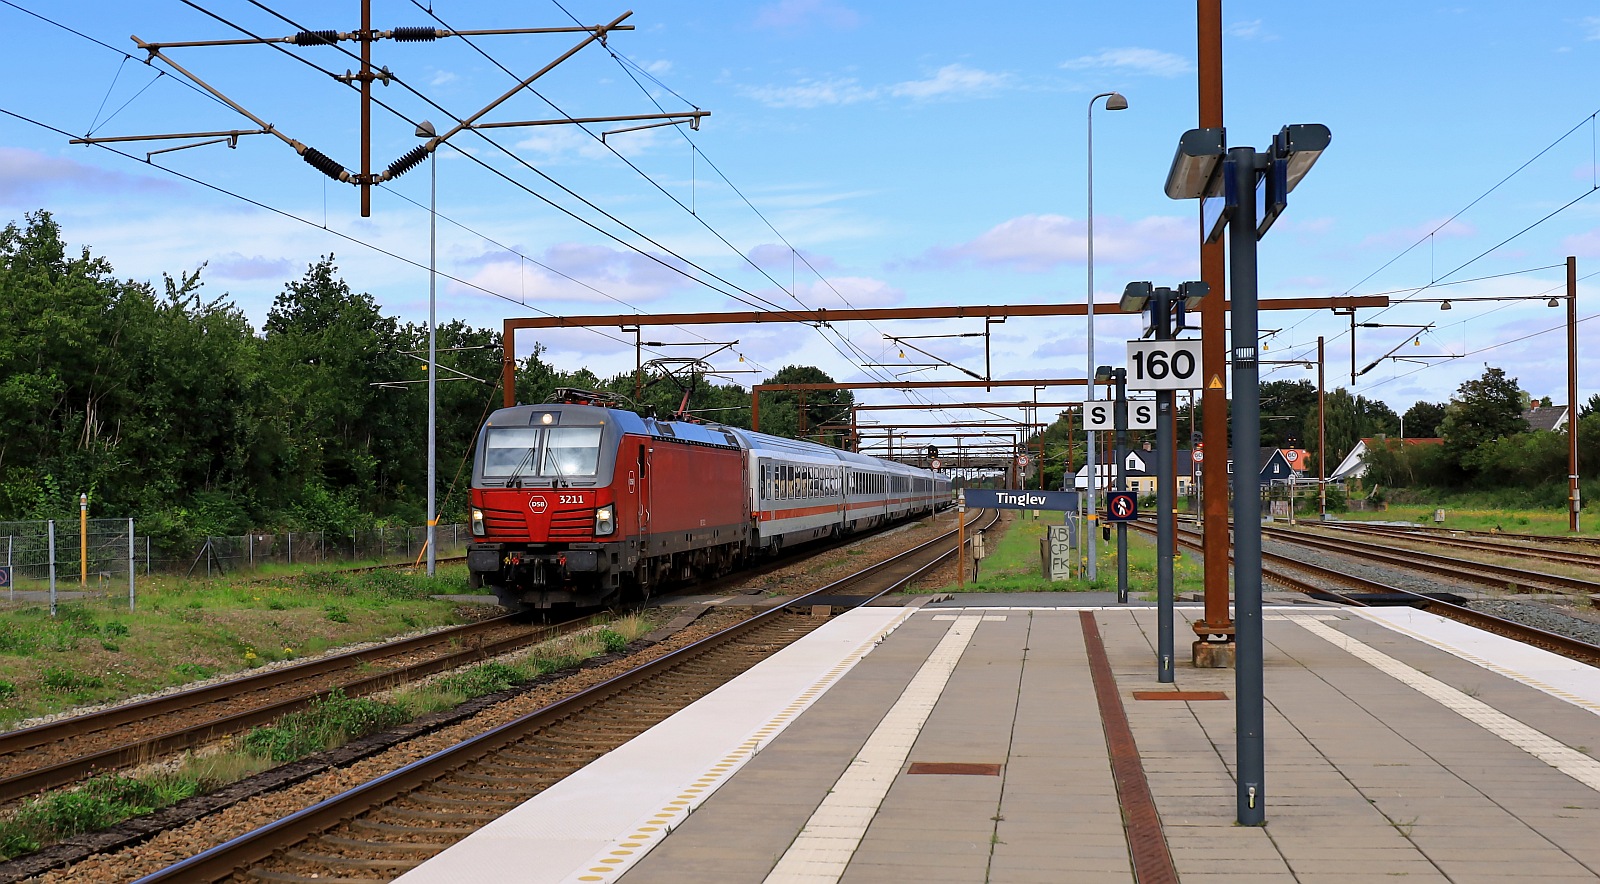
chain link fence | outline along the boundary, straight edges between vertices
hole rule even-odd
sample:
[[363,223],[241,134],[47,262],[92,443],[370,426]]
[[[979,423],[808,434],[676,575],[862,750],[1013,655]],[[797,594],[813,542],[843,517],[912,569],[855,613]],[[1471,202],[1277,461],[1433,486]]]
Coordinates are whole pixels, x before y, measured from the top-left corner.
[[[177,570],[189,576],[213,576],[240,571],[252,571],[274,565],[370,562],[374,564],[421,562],[426,552],[427,527],[381,528],[345,536],[321,532],[300,532],[208,537],[191,561],[170,564],[162,570]],[[436,559],[463,556],[470,538],[466,524],[436,526]]]
[[[319,532],[269,533],[206,538],[197,550],[175,554],[152,548],[150,537],[137,534],[133,519],[88,519],[80,531],[79,522],[55,521],[0,522],[0,597],[9,601],[49,599],[53,615],[59,592],[70,598],[85,591],[100,595],[127,587],[130,608],[134,605],[137,579],[155,573],[201,578],[255,571],[268,566],[335,563],[405,564],[422,561],[426,555],[427,527],[378,528],[348,536]],[[471,537],[465,523],[436,526],[436,560],[462,556]]]
[[132,605],[136,575],[142,563],[148,561],[149,538],[137,537],[132,519],[89,519],[85,522],[49,521],[0,522],[0,585],[9,600],[15,600],[18,593],[50,592],[53,612],[56,589],[71,591],[89,590],[99,593],[126,585]]

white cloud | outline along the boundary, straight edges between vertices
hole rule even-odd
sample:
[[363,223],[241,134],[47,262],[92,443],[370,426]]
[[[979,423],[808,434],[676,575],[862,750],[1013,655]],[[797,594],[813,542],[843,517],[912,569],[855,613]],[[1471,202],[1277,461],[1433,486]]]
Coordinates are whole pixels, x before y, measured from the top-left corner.
[[1120,48],[1107,50],[1095,55],[1079,57],[1062,63],[1060,67],[1071,70],[1115,70],[1164,77],[1178,77],[1194,72],[1194,64],[1187,58],[1158,50],[1139,48]]
[[862,20],[860,14],[833,0],[781,0],[764,6],[757,12],[754,22],[755,27],[785,30],[797,29],[815,25],[836,29],[849,29],[858,26]]
[[[1020,216],[1001,223],[966,243],[930,249],[922,260],[936,266],[950,266],[969,262],[980,266],[1007,267],[1026,272],[1046,272],[1065,264],[1081,264],[1086,258],[1087,244],[1086,227],[1082,220],[1046,214]],[[1192,220],[1166,216],[1150,216],[1130,223],[1118,218],[1103,219],[1097,227],[1095,242],[1097,260],[1132,263],[1163,259],[1164,255],[1186,247],[1192,252],[1194,231]]]
[[893,306],[905,302],[905,292],[882,280],[866,277],[843,277],[829,277],[826,282],[818,281],[796,284],[797,294],[803,302],[813,309],[859,308]]
[[287,258],[268,258],[259,254],[248,258],[236,251],[210,258],[207,264],[207,275],[225,279],[244,280],[270,279],[287,281],[294,275],[295,269],[292,262]]
[[1592,16],[1584,18],[1580,23],[1580,27],[1585,31],[1585,40],[1590,41],[1600,40],[1600,16]]
[[637,305],[667,297],[686,284],[685,278],[658,262],[638,253],[599,246],[568,243],[551,247],[537,259],[552,270],[524,261],[514,254],[497,249],[457,263],[478,269],[465,279],[478,289],[454,284],[456,294],[483,296],[481,289],[532,305],[551,302],[621,303]]
[[1561,253],[1565,254],[1587,256],[1600,256],[1600,228],[1595,228],[1588,231],[1567,237],[1563,239]]
[[[627,156],[640,155],[661,144],[661,129],[645,129],[609,136],[604,143],[574,125],[538,126],[525,138],[515,144],[515,148],[534,154],[537,159],[545,162],[569,159],[575,157],[592,160],[612,156],[608,146]],[[602,128],[593,128],[597,134]]]
[[1442,229],[1438,229],[1445,219],[1432,219],[1413,226],[1395,228],[1371,234],[1361,241],[1360,246],[1409,246],[1426,238],[1431,235],[1437,240],[1469,238],[1478,234],[1477,228],[1469,222],[1458,220],[1447,223]]
[[672,62],[668,60],[663,59],[645,63],[640,66],[648,73],[659,75],[667,73],[671,71],[673,66]]
[[128,193],[174,191],[178,187],[169,181],[111,171],[72,160],[21,148],[0,147],[0,203],[11,204],[33,203],[44,193],[61,189],[82,193],[95,193],[105,196]]
[[888,88],[891,95],[923,100],[981,94],[992,92],[1006,84],[1009,79],[1009,75],[992,73],[952,63],[941,68],[931,77],[920,80],[902,82]]
[[439,70],[433,74],[429,81],[429,85],[433,87],[440,87],[458,82],[461,78],[455,73],[449,71]]
[[1274,35],[1264,29],[1262,18],[1235,22],[1227,26],[1225,30],[1228,36],[1244,40],[1258,40],[1269,41],[1277,39]]
[[812,108],[827,105],[843,105],[856,103],[876,98],[879,90],[862,87],[855,78],[834,78],[824,80],[804,79],[792,86],[741,87],[740,92],[770,107]]

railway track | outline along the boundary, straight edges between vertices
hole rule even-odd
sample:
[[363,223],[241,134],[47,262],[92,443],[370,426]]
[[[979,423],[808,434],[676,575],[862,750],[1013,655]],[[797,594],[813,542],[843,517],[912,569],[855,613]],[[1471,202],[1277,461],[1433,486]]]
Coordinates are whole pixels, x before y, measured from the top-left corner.
[[[1528,545],[1526,541],[1503,541],[1498,538],[1506,536],[1479,532],[1463,533],[1436,530],[1418,531],[1408,527],[1341,522],[1314,523],[1313,527],[1352,534],[1364,533],[1491,555],[1499,555],[1600,568],[1600,553],[1586,552],[1569,549],[1552,549]],[[1551,538],[1564,541],[1580,540],[1576,538]]]
[[[1370,601],[1399,602],[1472,625],[1595,666],[1600,666],[1600,646],[1472,609],[1429,594],[1420,593],[1330,567],[1263,550],[1263,579],[1322,600],[1355,606],[1368,606]],[[1199,531],[1180,526],[1176,541],[1191,549],[1203,552]],[[1145,522],[1133,523],[1138,530],[1153,536],[1155,525]],[[1330,585],[1343,587],[1360,594],[1354,596],[1330,589]],[[1321,550],[1330,548],[1322,544],[1305,544]],[[1282,542],[1297,543],[1302,541],[1292,536]]]
[[91,774],[126,768],[256,727],[298,710],[338,689],[351,697],[375,693],[431,674],[466,665],[590,625],[591,617],[551,626],[532,626],[501,617],[306,662],[0,734],[0,804],[75,782]]
[[1359,555],[1365,560],[1491,587],[1525,593],[1555,592],[1586,597],[1600,592],[1600,582],[1516,567],[1464,560],[1459,557],[1440,555],[1357,540],[1348,537],[1326,538],[1303,531],[1263,526],[1263,537],[1343,555]]
[[[373,694],[444,671],[488,659],[589,626],[595,618],[587,616],[548,626],[531,626],[508,617],[496,618],[211,684],[0,734],[0,806],[101,773],[126,769],[166,755],[203,746],[225,736],[242,733],[304,708],[338,690],[351,697]],[[772,561],[691,587],[697,593],[714,593],[731,584],[754,579],[806,557],[833,550],[863,539],[859,536],[799,547]],[[411,566],[390,564],[343,570],[364,572]]]
[[904,585],[944,563],[957,552],[950,532],[559,702],[550,705],[139,879],[142,884],[161,882],[266,882],[387,881],[405,872],[575,770],[640,733],[826,622],[818,612],[863,604]]

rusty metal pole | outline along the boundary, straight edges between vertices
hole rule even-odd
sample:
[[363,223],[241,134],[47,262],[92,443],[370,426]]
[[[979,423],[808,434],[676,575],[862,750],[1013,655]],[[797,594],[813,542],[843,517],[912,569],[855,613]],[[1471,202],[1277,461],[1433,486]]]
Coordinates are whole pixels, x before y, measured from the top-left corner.
[[[1204,616],[1192,624],[1197,636],[1193,659],[1195,663],[1226,668],[1232,666],[1232,654],[1213,654],[1214,648],[1206,648],[1213,636],[1231,643],[1235,628],[1229,612],[1230,537],[1229,479],[1226,468],[1229,457],[1229,428],[1226,384],[1227,287],[1225,245],[1220,239],[1200,247],[1201,279],[1210,286],[1210,295],[1201,302],[1202,371],[1205,385],[1202,393],[1203,433],[1209,462],[1203,472],[1203,496]],[[1222,25],[1221,0],[1197,0],[1199,127],[1223,128]]]
[[361,149],[360,212],[362,218],[371,216],[370,186],[372,181],[371,168],[371,48],[373,37],[371,22],[371,0],[362,0],[360,41],[361,49]]
[[1577,276],[1575,255],[1566,258],[1566,306],[1568,363],[1567,368],[1568,405],[1569,481],[1569,531],[1576,532],[1580,531],[1580,496],[1578,466],[1578,411],[1576,313]]
[[1327,509],[1326,492],[1325,445],[1325,395],[1324,372],[1324,336],[1318,336],[1318,414],[1319,434],[1318,457],[1319,503],[1319,520],[1326,520]]
[[752,388],[751,397],[751,429],[755,432],[759,432],[759,401],[760,392],[759,385]]
[[512,319],[503,320],[502,345],[502,385],[503,407],[511,407],[515,404],[515,345],[514,340],[515,330]]
[[959,489],[957,503],[958,515],[958,544],[957,549],[958,577],[958,587],[964,587],[967,564],[965,530],[965,516],[966,506],[964,489]]

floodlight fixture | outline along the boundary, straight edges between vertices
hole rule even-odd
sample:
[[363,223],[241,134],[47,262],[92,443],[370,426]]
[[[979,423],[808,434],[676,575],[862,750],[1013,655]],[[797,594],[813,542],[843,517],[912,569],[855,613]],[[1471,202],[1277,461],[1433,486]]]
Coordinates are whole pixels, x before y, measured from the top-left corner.
[[1113,376],[1113,370],[1112,366],[1107,365],[1097,366],[1093,380],[1098,383],[1105,383],[1110,382]]
[[1181,138],[1165,184],[1165,192],[1171,199],[1197,199],[1205,196],[1213,182],[1221,162],[1226,153],[1226,136],[1224,127],[1189,129]]
[[1452,306],[1450,300],[1446,299],[1442,301],[1440,308],[1442,310],[1451,310]]
[[1119,310],[1128,313],[1134,313],[1143,311],[1152,295],[1154,290],[1152,282],[1147,281],[1136,281],[1127,284],[1119,302]]
[[1295,124],[1284,126],[1274,139],[1272,151],[1275,159],[1281,158],[1287,161],[1286,193],[1291,192],[1304,177],[1331,142],[1331,133],[1326,125],[1314,123],[1310,124]]
[[1256,186],[1257,211],[1256,235],[1259,240],[1272,225],[1287,205],[1287,196],[1305,175],[1331,141],[1331,134],[1326,126],[1321,124],[1294,124],[1283,127],[1275,137],[1267,154],[1267,165]]
[[1193,280],[1181,283],[1178,288],[1178,294],[1188,307],[1195,307],[1210,291],[1209,284],[1203,281]]

